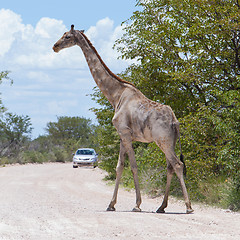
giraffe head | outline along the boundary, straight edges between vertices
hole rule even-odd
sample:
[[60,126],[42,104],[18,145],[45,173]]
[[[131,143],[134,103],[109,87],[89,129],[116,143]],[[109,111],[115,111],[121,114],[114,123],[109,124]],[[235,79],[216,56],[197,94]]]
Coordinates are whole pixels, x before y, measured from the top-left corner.
[[[68,48],[73,46],[76,45],[76,32],[78,31],[74,30],[74,25],[71,25],[71,30],[69,32],[65,32],[61,38],[54,44],[53,49],[55,52],[59,52],[61,50],[65,48]],[[82,31],[84,30],[80,31],[80,32],[84,32]]]

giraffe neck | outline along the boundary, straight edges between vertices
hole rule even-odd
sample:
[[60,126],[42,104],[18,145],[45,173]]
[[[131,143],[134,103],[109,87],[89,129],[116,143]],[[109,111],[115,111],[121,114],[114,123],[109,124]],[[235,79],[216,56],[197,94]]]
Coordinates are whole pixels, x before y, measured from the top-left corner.
[[122,93],[126,87],[125,83],[129,83],[121,79],[110,71],[108,67],[105,64],[99,55],[96,50],[88,39],[82,32],[78,31],[78,33],[76,37],[77,45],[81,48],[83,52],[89,67],[91,73],[97,85],[101,91],[106,97],[114,108],[115,108],[118,103],[119,100]]

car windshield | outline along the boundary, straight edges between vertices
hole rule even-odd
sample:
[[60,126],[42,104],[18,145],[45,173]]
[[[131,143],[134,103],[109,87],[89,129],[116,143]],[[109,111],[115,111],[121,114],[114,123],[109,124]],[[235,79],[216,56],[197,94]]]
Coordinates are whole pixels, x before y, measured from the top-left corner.
[[77,150],[76,155],[94,155],[94,151],[89,149],[79,149],[81,150]]

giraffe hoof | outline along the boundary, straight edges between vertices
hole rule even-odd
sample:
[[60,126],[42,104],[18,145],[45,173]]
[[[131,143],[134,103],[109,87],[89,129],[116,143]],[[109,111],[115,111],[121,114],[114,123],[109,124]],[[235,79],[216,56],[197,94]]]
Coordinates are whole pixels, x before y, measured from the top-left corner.
[[192,209],[187,209],[186,212],[188,214],[193,213],[195,211]]
[[109,207],[105,210],[108,211],[114,211],[117,210],[113,207]]
[[160,209],[160,208],[155,212],[158,213],[165,213],[165,210],[164,209]]
[[134,207],[132,210],[132,212],[141,212],[141,209],[138,207]]

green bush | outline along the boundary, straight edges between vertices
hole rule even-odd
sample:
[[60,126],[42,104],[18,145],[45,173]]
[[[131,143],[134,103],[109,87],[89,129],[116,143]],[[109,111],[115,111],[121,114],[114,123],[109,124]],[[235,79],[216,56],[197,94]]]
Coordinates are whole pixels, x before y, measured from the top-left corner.
[[37,151],[26,151],[21,154],[20,155],[18,158],[18,163],[22,164],[31,163],[42,163],[46,161],[45,158],[45,156],[41,153]]
[[70,160],[71,159],[69,155],[64,149],[56,149],[52,152],[54,152],[55,160],[56,162],[60,162],[65,163],[65,162]]
[[235,211],[239,211],[240,209],[240,178],[239,176],[237,180],[237,178],[233,180],[229,183],[229,186],[227,190],[228,192],[227,196],[225,200],[226,206],[231,210]]

